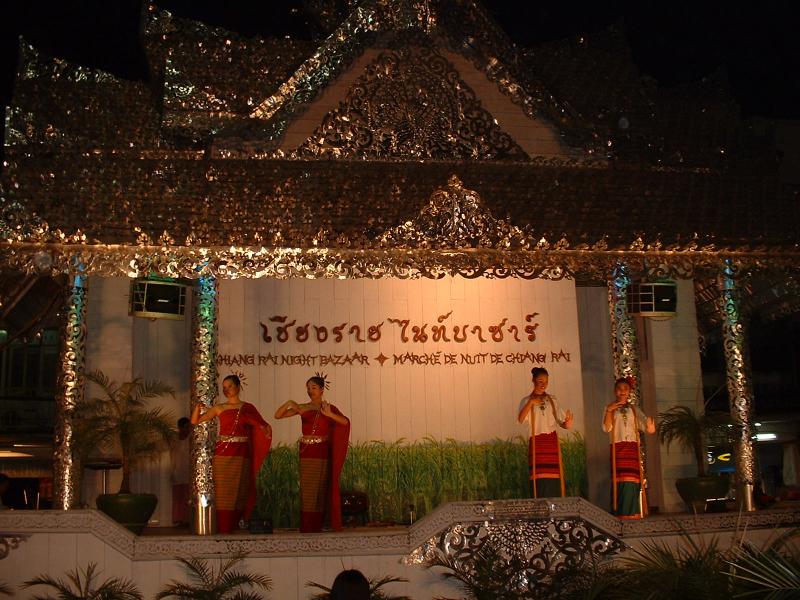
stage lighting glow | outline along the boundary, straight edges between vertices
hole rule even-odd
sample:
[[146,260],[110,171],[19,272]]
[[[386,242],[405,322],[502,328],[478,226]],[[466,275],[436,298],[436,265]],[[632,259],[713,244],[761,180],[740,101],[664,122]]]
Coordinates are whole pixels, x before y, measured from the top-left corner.
[[30,458],[34,455],[27,453],[10,450],[0,450],[0,458]]

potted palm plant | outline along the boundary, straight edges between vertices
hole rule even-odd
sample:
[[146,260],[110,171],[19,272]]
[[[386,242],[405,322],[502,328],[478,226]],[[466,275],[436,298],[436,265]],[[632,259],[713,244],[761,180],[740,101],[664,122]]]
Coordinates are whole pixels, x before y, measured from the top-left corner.
[[96,563],[89,563],[85,570],[75,569],[67,573],[66,580],[54,577],[49,574],[43,574],[27,581],[21,586],[26,589],[36,586],[46,586],[56,596],[50,595],[45,596],[39,595],[34,598],[41,598],[63,600],[143,600],[143,596],[135,584],[130,579],[118,578],[108,579],[102,582],[95,581],[98,575]]
[[75,414],[76,432],[79,439],[79,452],[85,454],[87,448],[106,449],[120,455],[122,478],[117,494],[101,494],[97,499],[97,507],[138,535],[143,529],[156,507],[157,497],[153,494],[135,494],[131,492],[130,479],[132,470],[144,461],[155,458],[166,449],[176,435],[173,416],[161,407],[151,407],[149,402],[163,396],[174,396],[174,392],[170,386],[158,381],[144,381],[139,378],[118,384],[98,370],[86,374],[86,379],[97,386],[101,392],[98,396],[87,397],[77,405]]
[[262,600],[263,596],[257,590],[270,591],[272,582],[269,576],[242,571],[235,567],[247,557],[245,553],[233,553],[216,571],[206,560],[196,557],[176,557],[187,571],[190,581],[186,582],[173,580],[155,595],[156,600],[175,598],[179,600]]
[[727,434],[730,416],[724,413],[698,413],[688,406],[679,405],[659,414],[658,436],[661,442],[669,448],[673,442],[692,452],[697,465],[697,477],[677,478],[676,483],[677,491],[686,504],[694,511],[705,510],[706,498],[721,498],[727,495],[730,485],[729,477],[721,475],[707,475],[707,447],[710,436]]

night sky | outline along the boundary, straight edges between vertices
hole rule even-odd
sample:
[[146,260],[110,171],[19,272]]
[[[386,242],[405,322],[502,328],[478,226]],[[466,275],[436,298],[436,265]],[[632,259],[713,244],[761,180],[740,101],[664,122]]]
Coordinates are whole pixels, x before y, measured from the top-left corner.
[[[737,8],[736,3],[684,2],[625,2],[593,3],[580,7],[580,3],[496,0],[483,2],[516,43],[528,44],[598,31],[613,25],[621,25],[628,37],[634,58],[642,74],[653,78],[662,86],[669,87],[724,73],[745,116],[756,115],[779,118],[800,118],[800,46],[797,20],[789,17],[789,3],[760,2]],[[2,21],[0,103],[8,104],[16,68],[17,36],[22,35],[42,51],[89,66],[102,68],[126,79],[145,79],[146,65],[139,41],[140,0],[17,0],[5,3]],[[302,11],[300,0],[231,0],[214,2],[203,0],[163,0],[156,4],[181,16],[224,27],[244,35],[292,35],[311,38],[315,33]]]

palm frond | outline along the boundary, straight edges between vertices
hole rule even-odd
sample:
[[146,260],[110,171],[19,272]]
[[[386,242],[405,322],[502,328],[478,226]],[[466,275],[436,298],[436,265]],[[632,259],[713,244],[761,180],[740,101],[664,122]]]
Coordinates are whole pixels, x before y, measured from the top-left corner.
[[168,384],[155,380],[150,380],[146,381],[136,380],[137,384],[132,391],[132,397],[139,402],[168,395],[174,398],[175,396],[174,388]]
[[748,544],[734,550],[732,559],[727,563],[732,567],[729,575],[736,583],[740,590],[734,597],[741,598],[758,596],[774,598],[785,597],[800,597],[800,564],[795,557],[783,555],[771,548],[763,550]]
[[686,600],[728,598],[728,581],[724,574],[725,570],[724,554],[721,550],[717,539],[704,540],[683,531],[678,545],[674,547],[662,542],[648,542],[643,544],[630,555],[621,559],[630,587],[637,590],[647,590],[647,598],[668,600],[674,597],[680,597]]
[[[47,575],[41,575],[24,582],[22,588],[28,588],[41,585],[54,589],[59,600],[143,600],[143,597],[134,583],[129,580],[120,578],[112,578],[96,585],[95,579],[99,573],[95,563],[89,563],[83,571],[77,568],[66,573],[67,581]],[[51,596],[40,596],[36,595],[35,599],[49,600]]]
[[156,600],[161,600],[166,598],[191,599],[204,600],[208,599],[231,600],[263,600],[262,596],[256,591],[241,589],[245,587],[256,587],[267,591],[271,589],[272,582],[269,577],[259,574],[252,574],[234,570],[235,566],[246,558],[246,554],[236,553],[221,564],[218,571],[211,567],[206,560],[195,557],[176,557],[184,566],[192,582],[186,583],[173,580],[156,595]]
[[323,585],[319,583],[311,581],[307,581],[305,586],[322,590],[322,592],[314,594],[311,598],[311,600],[329,600],[330,596],[331,588]]
[[101,389],[109,398],[113,398],[116,394],[118,390],[118,387],[116,383],[111,381],[107,375],[100,370],[94,370],[89,372],[85,373],[85,378],[90,381],[98,385]]
[[668,447],[674,442],[687,450],[694,450],[696,442],[702,439],[702,419],[688,406],[675,406],[659,414],[659,425],[658,432],[659,440]]
[[730,417],[720,413],[696,413],[691,407],[680,405],[658,414],[658,435],[660,442],[669,448],[674,442],[694,455],[699,476],[705,475],[706,469],[706,446],[709,436],[722,431],[727,432],[727,426],[730,422]]
[[127,493],[131,469],[162,452],[176,436],[173,415],[161,407],[147,407],[148,401],[164,395],[174,395],[172,388],[164,383],[153,381],[144,382],[138,378],[118,384],[112,381],[102,371],[93,371],[85,375],[86,379],[100,389],[101,393],[78,402],[73,420],[75,437],[75,454],[80,459],[86,459],[94,449],[101,448],[107,451],[121,454],[123,474],[120,490]]
[[789,542],[800,536],[800,527],[795,527],[784,532],[771,542],[766,549],[778,552],[785,550],[788,546]]

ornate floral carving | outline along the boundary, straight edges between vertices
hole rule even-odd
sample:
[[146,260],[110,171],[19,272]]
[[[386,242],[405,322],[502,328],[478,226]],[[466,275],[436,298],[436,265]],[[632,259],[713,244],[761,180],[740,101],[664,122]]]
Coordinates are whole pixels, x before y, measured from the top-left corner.
[[[199,278],[194,289],[192,324],[192,380],[191,397],[192,407],[196,403],[202,403],[207,409],[212,406],[217,395],[217,370],[216,366],[217,344],[217,332],[218,292],[216,279],[205,276]],[[193,473],[193,501],[197,507],[214,509],[215,504],[215,493],[212,475],[213,441],[213,428],[216,424],[216,419],[195,428],[192,445]],[[212,531],[205,531],[202,533],[215,533]]]
[[[558,516],[551,514],[536,516],[517,514],[517,518],[487,519],[481,522],[463,522],[454,524],[416,548],[403,560],[408,564],[433,564],[441,558],[454,563],[462,573],[475,574],[477,556],[484,550],[496,554],[500,560],[519,567],[518,574],[523,585],[535,587],[546,586],[557,572],[566,568],[580,569],[596,557],[609,556],[619,553],[625,547],[620,539],[578,516]],[[543,504],[547,513],[551,512],[556,506]],[[542,510],[534,510],[534,514]]]
[[514,66],[517,56],[506,35],[477,3],[416,1],[373,0],[360,4],[327,39],[274,93],[259,104],[251,113],[251,117],[269,122],[263,135],[271,141],[281,136],[290,122],[362,53],[369,43],[380,36],[384,43],[395,48],[404,48],[414,44],[440,47],[465,54],[473,63],[531,118],[539,118],[543,113],[560,126],[568,125],[568,135],[587,149],[587,155],[599,155],[602,148],[594,132],[578,131],[586,126],[579,122],[574,112],[540,86],[526,86],[523,78]]
[[28,535],[11,533],[0,533],[0,560],[6,558],[12,550],[18,548],[19,544],[24,541],[29,537]]
[[406,48],[382,52],[353,86],[339,107],[326,115],[321,125],[297,151],[297,155],[331,158],[444,158],[477,160],[486,159],[528,159],[527,153],[507,134],[503,131],[449,62],[436,50],[423,47]]
[[728,394],[730,399],[730,412],[734,423],[735,447],[735,459],[739,497],[744,499],[745,505],[752,510],[752,487],[755,482],[755,460],[753,442],[752,400],[753,396],[750,368],[747,319],[742,313],[743,306],[740,279],[743,275],[739,266],[730,261],[723,261],[718,280],[720,296],[717,302],[722,321],[723,348],[725,356]]
[[628,309],[626,296],[628,287],[631,283],[631,278],[627,265],[620,263],[614,267],[608,284],[609,294],[609,306],[611,313],[612,352],[615,378],[626,377],[631,377],[635,380],[631,386],[630,400],[633,404],[640,400],[640,374],[638,344],[635,325]]
[[80,490],[76,489],[79,479],[77,470],[81,467],[75,463],[73,455],[73,427],[72,418],[77,404],[83,395],[85,382],[83,377],[85,358],[86,326],[86,298],[87,292],[84,275],[75,275],[66,300],[66,314],[62,336],[63,344],[60,356],[60,364],[56,405],[56,414],[54,448],[54,505],[62,509],[70,509],[76,504],[80,496]]
[[152,274],[193,279],[203,276],[212,276],[219,279],[270,277],[280,279],[294,278],[373,278],[394,277],[399,279],[438,278],[448,275],[468,277],[543,279],[580,278],[584,280],[607,281],[609,273],[620,260],[624,261],[632,276],[648,273],[649,264],[659,263],[661,272],[675,278],[692,278],[694,274],[718,269],[720,261],[729,258],[753,271],[795,273],[799,261],[795,253],[764,253],[747,251],[723,251],[711,254],[692,251],[622,251],[580,246],[569,249],[511,249],[477,248],[453,249],[415,248],[357,249],[330,247],[300,249],[280,247],[208,246],[128,246],[120,245],[0,242],[0,264],[23,273],[36,273],[36,254],[45,249],[52,257],[52,275],[83,273],[87,275],[140,277]]
[[432,194],[428,203],[416,217],[385,233],[380,238],[380,244],[385,247],[394,248],[430,248],[434,249],[487,248],[506,250],[528,249],[531,244],[522,230],[503,221],[495,219],[488,209],[484,207],[480,197],[476,192],[465,188],[459,177],[452,175],[446,188],[437,190]]

